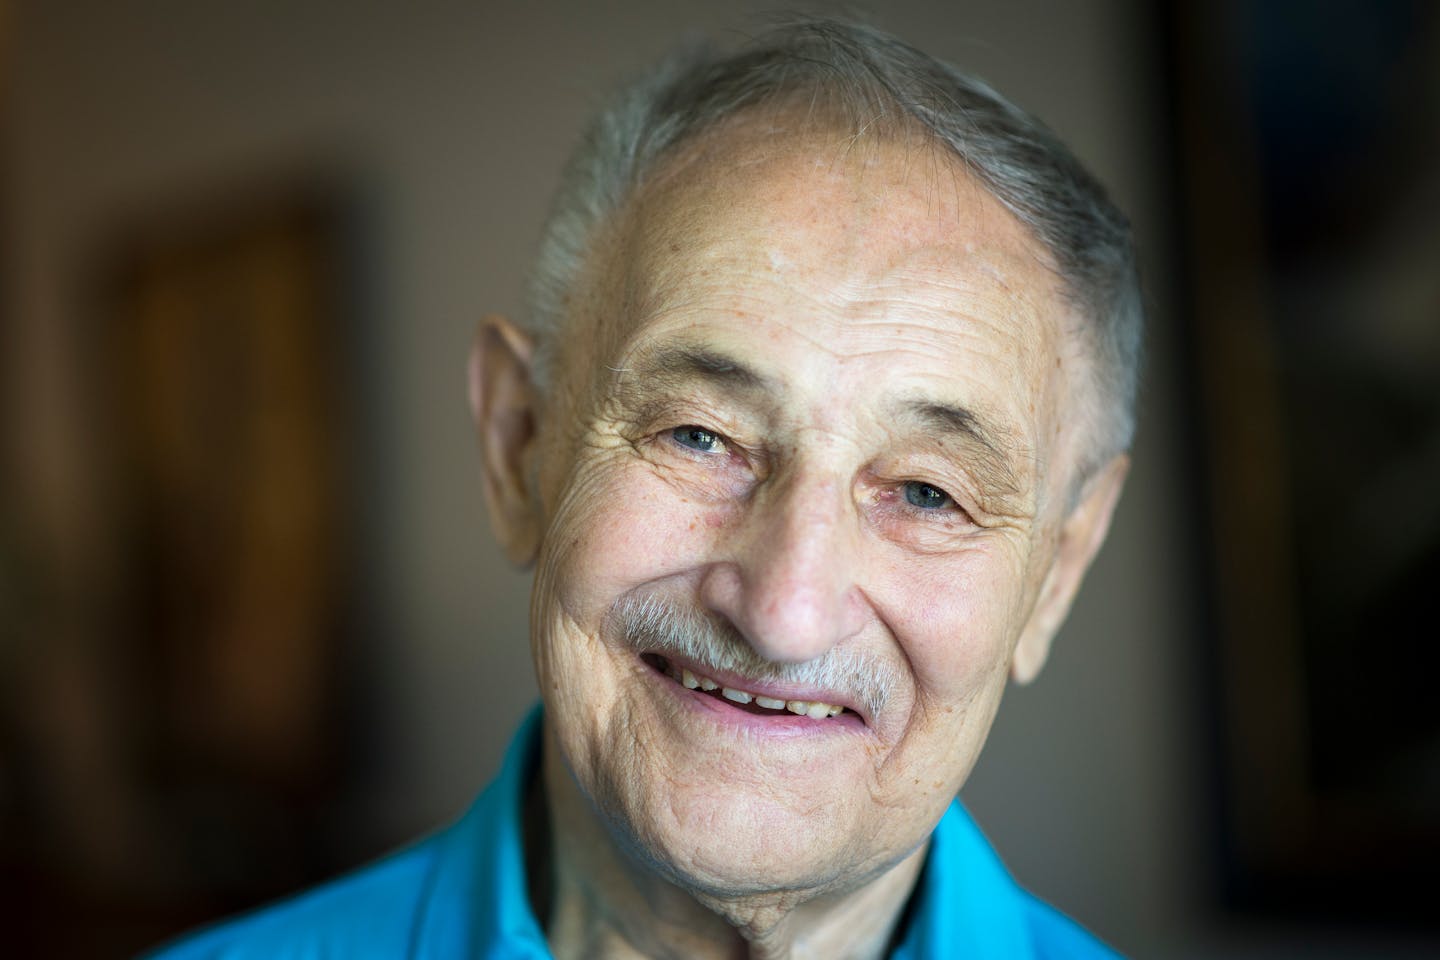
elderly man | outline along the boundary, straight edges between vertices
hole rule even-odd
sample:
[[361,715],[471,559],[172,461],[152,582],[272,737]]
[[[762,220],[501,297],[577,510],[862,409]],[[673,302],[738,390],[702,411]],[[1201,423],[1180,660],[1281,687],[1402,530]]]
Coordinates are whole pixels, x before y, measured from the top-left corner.
[[729,58],[694,52],[673,59],[616,100],[595,122],[568,167],[537,265],[530,316],[523,325],[495,316],[482,322],[469,369],[491,520],[512,561],[535,567],[531,642],[544,705],[519,734],[502,773],[456,826],[331,886],[181,944],[175,956],[658,957],[1108,957],[1081,929],[1018,889],[954,799],[975,761],[1008,681],[1034,678],[1104,535],[1126,471],[1140,316],[1128,228],[1094,181],[1046,130],[981,84],[874,30],[807,20],[784,27]]

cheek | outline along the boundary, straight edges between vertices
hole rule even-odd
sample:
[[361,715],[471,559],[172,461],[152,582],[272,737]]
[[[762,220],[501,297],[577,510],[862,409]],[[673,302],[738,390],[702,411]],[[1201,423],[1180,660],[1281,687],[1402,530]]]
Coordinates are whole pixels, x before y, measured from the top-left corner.
[[990,686],[997,671],[1003,674],[1019,629],[1024,561],[1002,543],[991,543],[948,556],[908,562],[887,582],[885,615],[905,651],[923,696],[947,704],[963,703]]
[[[602,806],[618,809],[626,805],[617,799],[629,789],[628,763],[647,763],[634,755],[647,741],[650,724],[625,693],[641,664],[620,642],[604,633],[605,618],[616,601],[629,591],[652,584],[684,579],[702,566],[715,532],[706,512],[686,500],[648,467],[618,452],[612,458],[594,457],[574,470],[564,484],[547,531],[537,569],[532,605],[534,658],[547,715],[566,761],[589,796],[603,798]],[[581,675],[584,683],[569,682]]]
[[593,631],[608,608],[624,593],[646,583],[684,574],[701,566],[726,518],[722,509],[686,498],[645,463],[619,457],[613,462],[595,464],[574,474],[546,535],[547,555],[540,559],[559,601],[558,608],[584,628]]

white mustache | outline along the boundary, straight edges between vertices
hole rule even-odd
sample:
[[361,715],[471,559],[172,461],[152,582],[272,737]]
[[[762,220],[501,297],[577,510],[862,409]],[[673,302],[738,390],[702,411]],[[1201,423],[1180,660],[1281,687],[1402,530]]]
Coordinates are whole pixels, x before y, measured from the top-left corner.
[[804,663],[785,663],[768,660],[756,652],[729,622],[659,597],[625,595],[616,602],[610,614],[630,645],[640,653],[671,654],[688,659],[699,666],[758,680],[809,686],[841,693],[873,719],[880,715],[899,681],[893,665],[867,654],[835,649]]

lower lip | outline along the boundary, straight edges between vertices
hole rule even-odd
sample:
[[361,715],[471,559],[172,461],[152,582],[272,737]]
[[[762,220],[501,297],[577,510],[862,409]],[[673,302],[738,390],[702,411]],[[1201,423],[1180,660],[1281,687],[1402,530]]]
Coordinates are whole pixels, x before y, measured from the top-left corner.
[[647,664],[642,664],[650,679],[687,711],[729,730],[755,736],[789,739],[858,734],[867,729],[857,715],[848,710],[836,716],[817,719],[778,711],[768,714],[751,713],[712,693],[688,688]]

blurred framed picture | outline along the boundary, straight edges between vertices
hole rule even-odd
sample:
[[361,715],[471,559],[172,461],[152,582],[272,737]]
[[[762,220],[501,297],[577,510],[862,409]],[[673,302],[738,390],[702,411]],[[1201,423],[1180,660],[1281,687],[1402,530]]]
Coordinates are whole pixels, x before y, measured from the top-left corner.
[[147,765],[156,782],[229,781],[226,792],[257,784],[303,793],[319,785],[332,769],[326,731],[333,709],[333,646],[343,605],[345,487],[343,394],[337,213],[322,191],[292,190],[249,196],[242,205],[219,204],[141,225],[118,243],[105,270],[96,361],[114,468],[114,510],[124,562],[122,623],[135,661],[136,682],[145,687]]
[[356,589],[352,366],[358,350],[347,252],[354,244],[349,194],[330,178],[215,190],[179,207],[168,200],[112,224],[77,261],[78,308],[67,336],[77,387],[66,399],[78,412],[87,476],[60,484],[74,493],[63,549],[33,551],[34,643],[12,682],[28,694],[25,722],[8,731],[4,889],[18,919],[11,941],[49,956],[127,955],[183,929],[297,889],[354,862],[360,855],[341,815],[356,731],[341,721],[354,686],[355,636],[363,627],[363,605]]

